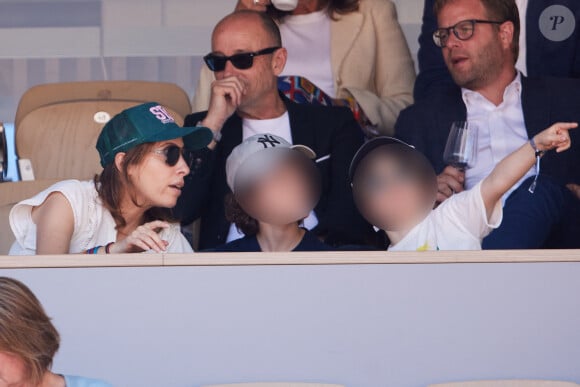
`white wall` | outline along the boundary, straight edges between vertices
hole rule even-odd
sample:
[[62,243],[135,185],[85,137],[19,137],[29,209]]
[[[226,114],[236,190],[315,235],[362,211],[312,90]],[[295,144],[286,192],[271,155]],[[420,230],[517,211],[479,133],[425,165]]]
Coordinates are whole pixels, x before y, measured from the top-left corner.
[[62,346],[54,366],[55,371],[102,377],[114,383],[116,387],[198,387],[205,384],[279,380],[341,383],[348,387],[423,387],[436,382],[479,379],[516,378],[580,380],[580,263],[511,263],[418,264],[267,266],[225,266],[0,270],[0,274],[22,279],[37,294],[62,335]]
[[[21,96],[28,88],[40,83],[84,80],[123,79],[133,79],[175,82],[193,96],[202,57],[209,49],[209,38],[214,24],[224,15],[233,9],[236,0],[0,0],[0,98],[0,121],[11,122],[15,114],[17,103]],[[413,53],[418,49],[417,40],[422,12],[422,0],[396,0],[400,20]],[[12,18],[10,12],[16,13]]]

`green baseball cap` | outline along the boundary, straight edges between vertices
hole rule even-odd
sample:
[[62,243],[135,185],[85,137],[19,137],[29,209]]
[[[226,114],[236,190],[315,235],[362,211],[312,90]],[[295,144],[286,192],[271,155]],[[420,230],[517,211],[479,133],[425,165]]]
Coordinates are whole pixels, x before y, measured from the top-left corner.
[[103,128],[98,138],[96,146],[100,156],[100,162],[103,167],[113,162],[116,154],[120,152],[126,152],[140,144],[170,140],[178,138],[183,138],[185,148],[192,150],[198,150],[207,146],[213,140],[213,134],[210,129],[203,127],[179,127],[173,118],[164,107],[155,102],[150,102],[127,109],[113,117]]

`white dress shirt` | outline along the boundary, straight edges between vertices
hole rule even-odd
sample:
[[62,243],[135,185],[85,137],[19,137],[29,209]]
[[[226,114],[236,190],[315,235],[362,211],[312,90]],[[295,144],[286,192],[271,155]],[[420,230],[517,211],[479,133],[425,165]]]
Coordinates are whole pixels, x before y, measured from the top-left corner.
[[[467,89],[462,89],[462,96],[467,108],[467,120],[478,127],[478,146],[477,157],[474,167],[466,170],[466,189],[470,189],[475,186],[488,175],[500,161],[523,145],[528,139],[522,107],[521,98],[522,86],[520,72],[513,81],[507,86],[504,92],[503,102],[497,106],[478,93]],[[535,174],[535,168],[531,168],[521,180],[504,195],[504,200],[520,185],[522,181]]]

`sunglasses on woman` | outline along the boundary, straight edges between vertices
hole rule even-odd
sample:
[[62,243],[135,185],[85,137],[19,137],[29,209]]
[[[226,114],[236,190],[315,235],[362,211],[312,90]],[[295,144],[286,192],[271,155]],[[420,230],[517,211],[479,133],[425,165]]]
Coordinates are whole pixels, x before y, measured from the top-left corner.
[[203,58],[206,64],[211,71],[218,72],[224,70],[228,61],[230,61],[234,67],[241,70],[250,69],[253,65],[254,57],[270,54],[281,48],[282,47],[271,47],[255,52],[241,53],[230,56],[224,56],[211,53],[207,55]]
[[165,162],[168,166],[172,167],[176,165],[182,156],[189,168],[193,164],[194,156],[193,152],[187,149],[178,147],[177,145],[169,145],[161,149],[154,150],[153,152],[157,154],[161,155],[165,157]]

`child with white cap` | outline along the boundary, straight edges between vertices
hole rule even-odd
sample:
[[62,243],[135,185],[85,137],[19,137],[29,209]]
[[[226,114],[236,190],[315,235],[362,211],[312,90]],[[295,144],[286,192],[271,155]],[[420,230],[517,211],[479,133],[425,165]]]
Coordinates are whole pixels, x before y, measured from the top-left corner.
[[332,250],[312,233],[301,226],[302,220],[306,218],[316,205],[320,195],[320,188],[318,172],[313,161],[316,156],[313,150],[303,145],[292,145],[282,138],[271,134],[262,134],[249,137],[234,149],[227,160],[226,167],[227,182],[233,193],[226,198],[226,216],[245,236],[215,249],[215,251],[317,251]]

